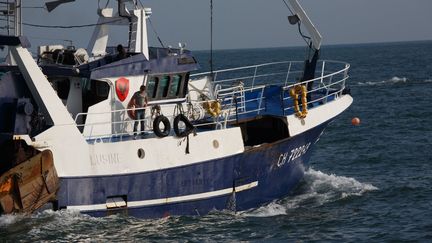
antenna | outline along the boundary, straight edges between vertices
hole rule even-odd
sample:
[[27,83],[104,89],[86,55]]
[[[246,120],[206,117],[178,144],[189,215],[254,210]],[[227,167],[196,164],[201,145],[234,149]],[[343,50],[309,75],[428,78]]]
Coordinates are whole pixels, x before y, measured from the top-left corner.
[[186,44],[184,43],[179,43],[180,53],[180,55],[184,53],[184,48],[185,50]]

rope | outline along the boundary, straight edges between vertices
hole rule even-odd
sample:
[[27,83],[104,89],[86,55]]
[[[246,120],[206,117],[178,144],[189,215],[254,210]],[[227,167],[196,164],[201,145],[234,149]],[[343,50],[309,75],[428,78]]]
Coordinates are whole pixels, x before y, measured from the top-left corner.
[[151,19],[149,17],[148,20],[153,31],[162,47],[165,48],[165,47],[162,41],[159,36],[159,35],[156,30],[152,23]]

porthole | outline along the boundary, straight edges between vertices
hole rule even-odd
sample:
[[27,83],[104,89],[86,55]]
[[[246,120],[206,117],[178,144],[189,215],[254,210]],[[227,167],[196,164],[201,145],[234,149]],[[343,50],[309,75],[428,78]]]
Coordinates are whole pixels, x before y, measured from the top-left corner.
[[137,154],[140,159],[144,159],[145,155],[145,151],[141,148],[139,148],[137,152]]
[[213,140],[213,146],[215,149],[219,148],[219,142],[217,140]]

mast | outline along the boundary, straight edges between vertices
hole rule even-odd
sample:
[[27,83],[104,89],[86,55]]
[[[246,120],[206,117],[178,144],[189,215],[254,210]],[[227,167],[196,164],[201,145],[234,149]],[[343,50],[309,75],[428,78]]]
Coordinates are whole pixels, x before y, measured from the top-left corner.
[[0,2],[1,9],[0,10],[0,17],[4,17],[3,21],[6,21],[6,24],[4,28],[6,30],[7,34],[8,35],[21,36],[23,35],[22,26],[22,11],[21,13],[22,5],[22,0],[18,0],[10,1],[12,0],[8,0],[5,2]]
[[15,36],[21,36],[23,35],[22,26],[22,11],[21,13],[22,7],[22,1],[20,0],[15,0],[16,13],[15,14]]
[[93,59],[97,59],[106,54],[105,52],[108,41],[109,33],[109,25],[125,25],[129,27],[129,38],[128,43],[129,51],[143,53],[149,59],[148,45],[147,26],[146,20],[152,15],[151,8],[139,7],[135,4],[133,5],[133,9],[128,9],[126,4],[132,1],[130,0],[118,0],[117,11],[115,13],[113,8],[106,8],[98,9],[98,13],[99,17],[98,24],[95,29],[87,49]]

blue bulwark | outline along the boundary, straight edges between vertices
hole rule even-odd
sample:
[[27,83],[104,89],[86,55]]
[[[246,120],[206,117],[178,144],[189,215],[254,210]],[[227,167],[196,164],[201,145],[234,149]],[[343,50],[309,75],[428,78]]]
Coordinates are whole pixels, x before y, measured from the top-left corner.
[[0,46],[17,46],[21,45],[22,47],[27,48],[31,47],[30,43],[26,37],[24,36],[20,36],[18,37],[16,36],[0,35]]
[[125,75],[132,76],[148,74],[156,75],[170,73],[182,73],[194,71],[199,69],[199,65],[194,58],[194,57],[189,54],[175,55],[149,60],[142,54],[138,54],[94,69],[91,74],[91,79],[98,79],[123,76]]

